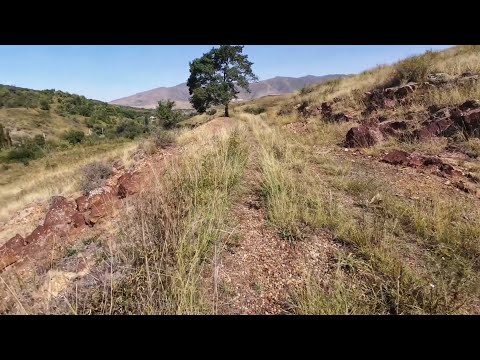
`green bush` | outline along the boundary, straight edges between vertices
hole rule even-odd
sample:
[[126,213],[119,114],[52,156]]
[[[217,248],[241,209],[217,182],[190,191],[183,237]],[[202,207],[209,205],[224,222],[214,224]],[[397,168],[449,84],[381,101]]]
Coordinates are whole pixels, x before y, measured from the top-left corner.
[[394,70],[393,77],[390,82],[387,86],[396,86],[408,83],[409,82],[420,82],[426,80],[428,73],[432,71],[433,59],[438,55],[434,52],[427,52],[426,54],[417,56],[413,56],[406,59],[400,62],[396,65]]
[[300,95],[305,95],[312,92],[314,89],[314,87],[312,86],[307,85],[303,87],[300,90]]
[[211,109],[207,111],[206,112],[207,115],[212,116],[216,114],[217,110],[215,109]]
[[65,136],[65,140],[66,140],[71,144],[73,145],[81,143],[84,141],[85,135],[83,132],[83,131],[74,130],[70,130]]
[[37,147],[44,148],[46,144],[46,141],[44,136],[40,135],[35,135],[33,141]]
[[244,113],[245,112],[256,115],[260,114],[267,111],[268,110],[264,107],[247,107],[244,109]]
[[164,127],[167,128],[171,128],[175,126],[179,122],[183,120],[182,114],[177,111],[172,110],[176,102],[167,100],[165,101],[159,101],[156,112],[157,112],[157,117],[161,120]]
[[40,102],[40,108],[43,110],[48,110],[50,109],[50,105],[48,101],[46,99],[42,99]]
[[20,162],[24,164],[24,165],[28,165],[29,161],[37,159],[44,155],[42,149],[35,145],[34,141],[29,141],[24,143],[18,147],[12,149],[7,153],[6,160],[10,162]]
[[144,133],[144,126],[133,120],[128,119],[128,120],[125,119],[117,126],[115,131],[117,135],[132,139]]

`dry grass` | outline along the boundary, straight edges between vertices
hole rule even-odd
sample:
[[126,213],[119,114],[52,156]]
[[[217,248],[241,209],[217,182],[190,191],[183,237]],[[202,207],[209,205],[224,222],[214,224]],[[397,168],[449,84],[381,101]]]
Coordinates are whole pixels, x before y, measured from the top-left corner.
[[[345,245],[337,255],[335,279],[331,284],[319,286],[321,279],[305,278],[305,286],[298,291],[292,300],[297,313],[342,314],[410,314],[463,313],[472,311],[478,292],[478,248],[475,241],[480,237],[480,222],[471,217],[465,218],[471,212],[467,203],[460,199],[445,201],[438,195],[420,205],[396,198],[392,193],[388,184],[347,162],[335,158],[327,153],[314,153],[312,145],[319,134],[298,136],[295,143],[291,137],[255,118],[244,116],[253,128],[253,132],[263,147],[261,152],[262,188],[270,223],[278,229],[280,235],[288,241],[301,241],[317,230],[330,231],[334,240]],[[352,200],[362,206],[352,206]]]
[[[291,295],[292,312],[299,314],[458,314],[479,313],[480,277],[480,218],[475,199],[432,188],[419,190],[418,197],[405,196],[411,189],[395,182],[398,173],[377,170],[375,162],[370,165],[337,153],[351,123],[330,124],[315,118],[304,120],[298,114],[293,105],[306,101],[311,107],[337,98],[336,111],[364,110],[361,94],[375,88],[423,80],[429,72],[444,72],[455,76],[467,71],[480,72],[480,48],[472,46],[461,46],[408,59],[391,66],[380,66],[357,75],[321,84],[295,95],[263,98],[247,103],[233,104],[231,111],[240,122],[236,125],[219,119],[192,129],[174,129],[176,143],[182,148],[175,162],[167,164],[166,175],[154,176],[148,190],[132,201],[120,223],[118,239],[102,255],[102,268],[109,276],[101,276],[79,295],[71,293],[69,299],[75,313],[154,314],[196,314],[215,313],[216,306],[203,276],[215,265],[228,234],[228,211],[237,195],[251,146],[258,146],[254,164],[260,175],[260,188],[269,224],[285,240],[294,245],[322,234],[336,244],[336,252],[329,262],[330,276],[321,279],[313,272],[304,278],[303,284]],[[397,115],[402,117],[411,111],[424,112],[430,104],[458,104],[469,98],[479,97],[479,86],[432,90],[414,98],[413,103],[398,107]],[[391,140],[366,150],[367,154],[377,155],[396,148],[436,155],[445,149],[446,141],[402,143]],[[480,153],[478,139],[467,139],[461,144],[473,153]],[[215,116],[203,115],[189,119],[190,123],[205,123]],[[245,111],[249,107],[267,107],[267,111],[255,116]],[[74,171],[66,165],[59,174],[70,178]],[[38,185],[30,185],[32,193],[40,192]],[[51,181],[60,182],[52,175]]]
[[[353,110],[360,111],[365,109],[362,94],[373,89],[397,85],[409,81],[424,81],[427,73],[443,72],[453,76],[458,76],[465,72],[480,73],[480,46],[458,46],[439,52],[427,52],[426,54],[406,59],[390,66],[382,65],[356,75],[330,81],[312,87],[308,93],[287,96],[271,100],[269,114],[286,109],[285,115],[294,113],[292,105],[305,102],[314,107],[320,106],[321,102],[332,101],[335,97],[341,100],[335,104],[338,111]],[[461,103],[469,99],[480,97],[480,88],[478,84],[459,88],[455,87],[430,91],[421,98],[414,99],[414,105],[421,105],[425,107],[434,104],[452,105]]]
[[89,130],[85,127],[84,117],[79,115],[63,117],[55,113],[53,109],[48,111],[37,109],[15,108],[7,108],[5,109],[0,109],[0,124],[11,130],[11,135],[13,140],[26,136],[32,137],[37,134],[41,135],[45,134],[49,140],[57,140],[61,139],[66,131],[72,129],[85,131]]
[[65,151],[52,153],[47,157],[32,162],[27,166],[20,164],[8,164],[6,170],[1,172],[0,179],[0,221],[5,221],[12,216],[14,212],[31,203],[45,200],[54,195],[67,194],[79,190],[82,173],[81,168],[87,164],[99,160],[120,159],[127,164],[132,161],[130,157],[137,147],[137,143],[116,142],[83,147],[79,146]]
[[120,239],[112,258],[116,280],[104,290],[104,283],[99,283],[97,288],[82,300],[88,305],[83,307],[87,313],[144,314],[194,314],[214,312],[214,304],[206,295],[201,276],[206,266],[212,266],[213,255],[221,250],[226,226],[226,216],[246,163],[247,153],[244,129],[240,128],[209,139],[208,145],[196,145],[189,148],[175,164],[169,164],[166,176],[153,181],[150,191],[145,192],[133,205],[133,209],[126,215],[120,230]]

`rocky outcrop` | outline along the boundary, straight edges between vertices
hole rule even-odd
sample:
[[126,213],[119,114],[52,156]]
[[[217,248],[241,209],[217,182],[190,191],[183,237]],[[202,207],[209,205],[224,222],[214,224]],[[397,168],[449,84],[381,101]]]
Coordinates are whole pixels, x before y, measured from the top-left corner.
[[81,196],[71,202],[62,196],[55,196],[51,198],[50,205],[46,215],[42,224],[37,226],[29,235],[24,238],[18,234],[6,242],[0,249],[0,271],[9,266],[14,264],[36,249],[36,251],[44,247],[47,242],[54,238],[64,237],[80,231],[85,228],[95,226],[99,221],[110,213],[114,207],[122,204],[119,200],[140,192],[141,180],[140,172],[126,172],[116,180],[113,179],[109,187],[96,189],[92,191],[86,196]]
[[380,130],[376,126],[372,125],[363,125],[351,128],[346,134],[346,138],[345,145],[350,148],[357,147],[367,147],[372,146],[383,140],[383,136]]
[[124,198],[130,195],[136,194],[140,189],[140,179],[138,174],[129,172],[120,177],[118,181],[118,189],[117,194],[120,198]]
[[446,175],[451,176],[463,176],[462,172],[456,169],[451,165],[443,162],[440,158],[436,157],[422,155],[417,153],[409,153],[405,151],[396,149],[388,153],[381,158],[381,161],[393,165],[399,165],[416,168],[431,168],[436,171],[437,175],[444,176]]

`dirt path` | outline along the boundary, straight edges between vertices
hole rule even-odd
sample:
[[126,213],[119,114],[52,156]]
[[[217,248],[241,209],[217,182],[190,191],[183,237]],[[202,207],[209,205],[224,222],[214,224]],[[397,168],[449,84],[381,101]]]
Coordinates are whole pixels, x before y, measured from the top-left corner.
[[291,243],[280,237],[276,229],[268,224],[267,215],[264,202],[260,194],[260,174],[255,163],[259,156],[258,145],[253,135],[249,137],[251,149],[249,163],[245,176],[245,183],[246,191],[237,201],[232,209],[232,217],[235,221],[234,231],[230,236],[224,253],[216,269],[218,288],[218,314],[283,314],[291,312],[290,294],[298,287],[302,285],[309,274],[314,273],[317,277],[327,281],[331,272],[331,258],[337,246],[327,234],[317,234],[295,243]]

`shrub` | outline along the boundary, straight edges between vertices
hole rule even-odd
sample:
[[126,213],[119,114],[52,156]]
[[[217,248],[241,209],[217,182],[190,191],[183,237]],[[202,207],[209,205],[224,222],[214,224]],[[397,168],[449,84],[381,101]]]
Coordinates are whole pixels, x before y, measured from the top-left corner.
[[83,142],[85,135],[82,131],[75,130],[71,130],[65,135],[65,139],[71,144],[77,144]]
[[165,148],[173,144],[175,140],[171,133],[164,131],[160,130],[155,133],[154,140],[154,142],[156,146],[161,148]]
[[82,191],[86,194],[95,189],[101,187],[105,185],[106,181],[111,174],[112,170],[111,166],[103,162],[94,162],[86,165],[83,169],[83,178],[81,186]]
[[126,120],[126,119],[120,123],[116,128],[116,133],[120,136],[127,137],[125,138],[133,139],[138,136],[144,133],[144,127],[140,124],[133,120]]
[[8,143],[7,138],[5,133],[4,128],[2,124],[0,124],[0,149],[8,146]]
[[179,121],[183,120],[182,114],[177,111],[174,111],[173,108],[175,105],[174,101],[167,100],[165,101],[159,101],[156,112],[158,117],[162,122],[165,128],[171,128],[175,126]]
[[244,109],[244,113],[245,112],[256,115],[260,114],[264,112],[266,112],[267,109],[264,107],[247,107]]
[[395,67],[394,73],[393,77],[390,82],[387,86],[397,86],[405,83],[412,82],[417,82],[424,81],[426,77],[432,68],[432,60],[434,56],[435,58],[435,53],[427,52],[426,54],[417,56],[413,56],[406,59],[398,63]]
[[44,99],[40,101],[40,108],[43,110],[48,110],[50,109],[50,105],[47,100]]
[[44,148],[46,144],[46,141],[44,136],[40,135],[35,135],[33,141],[37,147]]
[[300,95],[305,95],[312,92],[314,89],[314,87],[310,85],[311,86],[307,85],[303,87],[300,90]]
[[20,162],[24,164],[24,165],[28,165],[29,161],[33,160],[41,156],[39,152],[34,150],[36,149],[35,148],[30,146],[24,145],[21,146],[13,149],[8,152],[6,158],[8,161],[15,162]]
[[209,109],[206,113],[207,115],[212,116],[216,114],[217,110],[215,109]]

